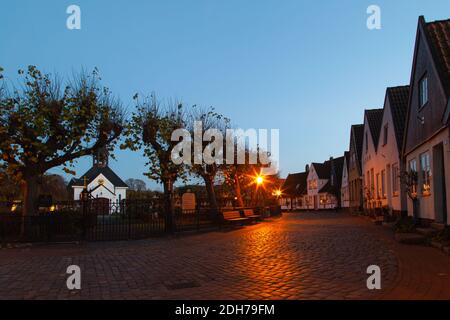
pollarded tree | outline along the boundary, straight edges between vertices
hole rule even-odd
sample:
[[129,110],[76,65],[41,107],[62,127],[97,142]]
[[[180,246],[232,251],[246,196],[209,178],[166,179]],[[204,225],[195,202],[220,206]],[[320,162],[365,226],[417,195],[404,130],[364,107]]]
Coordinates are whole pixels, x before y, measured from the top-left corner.
[[29,66],[27,72],[19,70],[21,81],[19,88],[7,84],[4,79],[0,91],[0,166],[5,169],[8,174],[21,184],[23,196],[23,216],[37,214],[38,180],[45,172],[54,167],[63,166],[66,172],[73,173],[70,169],[74,160],[83,156],[92,154],[102,147],[107,146],[111,149],[122,133],[124,117],[120,102],[113,97],[108,89],[99,85],[99,77],[96,69],[90,74],[82,73],[64,85],[60,78],[41,73],[35,66]]
[[224,148],[226,144],[226,130],[229,128],[230,120],[217,112],[212,108],[203,109],[193,106],[190,113],[187,127],[194,139],[201,142],[201,148],[196,148],[195,143],[192,149],[192,157],[193,161],[189,168],[190,173],[203,179],[210,207],[216,214],[218,210],[218,204],[214,186],[215,179],[220,170],[225,169]]
[[156,98],[154,94],[141,100],[137,94],[133,97],[136,104],[136,110],[132,113],[131,120],[127,127],[125,143],[120,147],[123,149],[128,148],[134,151],[143,150],[144,155],[148,160],[146,164],[149,170],[143,174],[149,178],[163,185],[164,196],[165,225],[166,231],[173,231],[174,226],[173,193],[173,186],[176,181],[185,177],[185,166],[173,162],[171,156],[172,150],[178,142],[171,139],[173,132],[178,129],[182,129],[185,125],[183,107],[181,103],[169,102],[163,105]]

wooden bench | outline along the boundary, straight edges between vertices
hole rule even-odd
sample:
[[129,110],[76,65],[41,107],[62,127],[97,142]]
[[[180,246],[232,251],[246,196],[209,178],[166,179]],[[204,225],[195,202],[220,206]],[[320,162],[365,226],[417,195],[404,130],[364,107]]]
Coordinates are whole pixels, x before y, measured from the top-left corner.
[[242,217],[239,211],[225,211],[221,214],[223,214],[223,217],[224,221],[232,223],[237,223],[239,222],[243,224],[244,223],[250,219],[246,217]]
[[243,215],[247,218],[254,220],[258,220],[262,219],[262,216],[258,214],[255,214],[253,209],[244,209],[243,211]]

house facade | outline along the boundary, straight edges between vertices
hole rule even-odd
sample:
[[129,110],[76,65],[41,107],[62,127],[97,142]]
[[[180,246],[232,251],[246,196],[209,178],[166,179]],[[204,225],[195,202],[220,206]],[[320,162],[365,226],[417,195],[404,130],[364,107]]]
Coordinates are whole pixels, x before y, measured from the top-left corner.
[[[412,188],[418,200],[418,206],[415,213],[418,218],[425,222],[433,222],[448,225],[450,220],[450,131],[449,127],[450,109],[450,47],[449,43],[450,35],[450,20],[436,21],[427,23],[421,15],[418,22],[411,75],[408,109],[403,152],[406,162],[406,167],[409,172],[416,172],[418,179],[417,184]],[[413,201],[407,198],[407,209],[410,216],[414,214]]]
[[348,168],[349,156],[349,152],[345,152],[344,156],[344,160],[342,172],[341,193],[341,207],[346,209],[350,207],[350,200],[349,179],[349,173]]
[[377,165],[377,148],[383,113],[383,109],[371,109],[369,110],[365,110],[364,119],[364,129],[362,155],[362,167],[364,186],[363,190],[364,198],[364,207],[367,213],[377,208],[381,208],[381,197],[377,192],[380,181],[379,175],[376,171]]
[[348,169],[349,201],[349,208],[351,212],[359,212],[363,210],[363,188],[362,165],[361,158],[362,160],[362,154],[364,130],[364,124],[359,124],[351,126],[350,135],[349,154]]
[[403,140],[409,93],[409,86],[401,86],[387,88],[383,110],[383,114],[379,136],[378,145],[376,149],[375,161],[373,161],[375,174],[375,196],[378,200],[376,203],[387,211],[391,216],[400,216],[406,212],[406,193],[404,184],[401,183],[400,174],[404,171],[405,167],[401,151]]
[[335,159],[331,158],[323,163],[313,163],[309,166],[309,170],[307,180],[307,191],[308,203],[312,204],[312,209],[316,210],[327,209],[335,209],[340,208],[341,202],[341,187],[342,171],[344,160],[344,156]]
[[[307,172],[302,172],[288,175],[281,189],[282,191],[282,195],[280,199],[280,204],[283,210],[306,210],[312,207],[311,206],[306,196],[307,192]],[[308,169],[308,166],[305,168]]]

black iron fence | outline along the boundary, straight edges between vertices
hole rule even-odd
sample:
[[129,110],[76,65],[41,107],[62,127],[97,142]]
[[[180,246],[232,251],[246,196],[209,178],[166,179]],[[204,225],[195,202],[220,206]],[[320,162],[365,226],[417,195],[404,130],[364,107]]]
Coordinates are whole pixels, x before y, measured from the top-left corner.
[[171,232],[192,231],[220,227],[222,222],[221,214],[208,208],[198,208],[194,210],[184,210],[175,207],[172,217],[167,217],[164,213],[161,202],[153,200],[126,200],[119,202],[112,202],[94,199],[86,201],[72,201],[56,203],[49,207],[40,208],[38,215],[30,216],[22,216],[20,205],[16,203],[0,204],[0,241],[3,243],[24,241],[29,242],[57,242],[80,241],[125,240],[140,239],[158,236]]

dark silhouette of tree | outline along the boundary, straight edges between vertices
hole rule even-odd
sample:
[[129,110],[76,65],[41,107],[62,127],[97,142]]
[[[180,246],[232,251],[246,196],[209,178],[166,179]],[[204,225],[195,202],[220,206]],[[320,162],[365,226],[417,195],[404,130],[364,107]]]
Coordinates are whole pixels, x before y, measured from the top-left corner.
[[60,78],[41,73],[35,66],[29,66],[27,72],[19,70],[19,75],[21,79],[19,87],[8,85],[3,79],[0,94],[0,166],[5,169],[7,174],[21,184],[23,197],[23,215],[33,215],[37,213],[38,179],[51,168],[64,165],[64,170],[69,173],[75,173],[70,169],[75,159],[94,153],[99,149],[106,146],[112,150],[114,144],[121,134],[123,126],[123,114],[120,102],[113,97],[108,89],[99,85],[99,77],[96,69],[90,74],[82,73],[76,76],[70,81],[63,83]]
[[130,178],[125,181],[125,183],[129,186],[129,190],[135,191],[138,192],[146,191],[147,189],[146,184],[143,180],[139,179]]
[[142,150],[144,155],[148,160],[146,164],[148,171],[143,174],[149,178],[163,184],[165,220],[165,225],[166,231],[174,231],[173,186],[176,181],[185,177],[185,166],[173,163],[171,159],[172,148],[179,142],[170,140],[174,130],[183,128],[185,125],[183,107],[181,103],[169,102],[163,105],[156,98],[154,94],[141,100],[137,94],[133,97],[136,104],[136,111],[132,113],[131,120],[127,127],[125,143],[121,146],[123,149],[128,148],[135,151]]
[[[216,129],[216,132],[222,134],[222,140],[217,142],[223,147],[220,151],[215,149],[211,156],[219,156],[222,160],[211,163],[205,162],[205,160],[202,156],[201,163],[195,163],[193,160],[192,165],[189,168],[189,172],[195,176],[202,178],[204,182],[209,204],[212,212],[217,214],[218,210],[218,204],[214,185],[216,177],[220,170],[225,169],[225,158],[224,160],[226,141],[226,130],[229,126],[230,120],[217,112],[212,107],[205,109],[198,108],[197,106],[193,106],[189,116],[188,129],[191,133],[191,136],[194,136],[194,124],[196,121],[202,123],[201,137],[202,139],[202,152],[209,145],[217,139],[217,137],[212,141],[203,141],[203,137],[206,132],[211,129]],[[192,159],[194,160],[198,155],[197,156],[195,148],[192,148]]]

